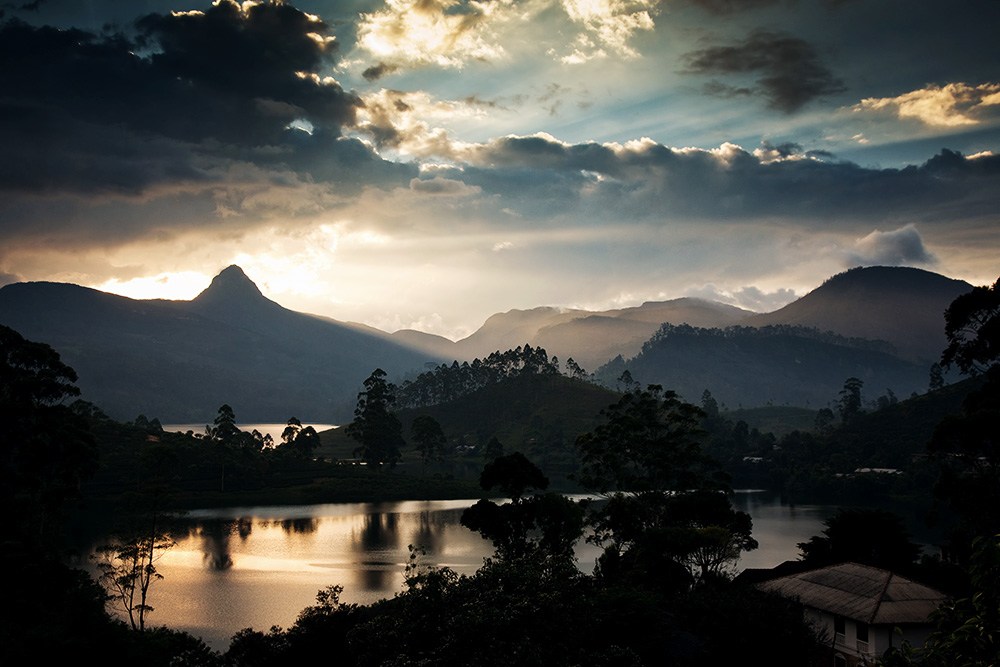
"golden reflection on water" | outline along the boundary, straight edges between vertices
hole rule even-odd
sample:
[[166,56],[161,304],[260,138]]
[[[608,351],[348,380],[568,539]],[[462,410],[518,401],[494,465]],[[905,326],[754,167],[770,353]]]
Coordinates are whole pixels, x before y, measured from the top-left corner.
[[[336,583],[343,586],[342,602],[368,604],[403,590],[403,573],[409,557],[409,545],[423,548],[420,564],[451,568],[461,574],[473,574],[492,551],[490,544],[460,524],[461,513],[473,500],[241,508],[190,512],[183,529],[172,535],[177,544],[163,554],[156,567],[164,577],[152,585],[149,601],[155,609],[147,620],[153,625],[164,625],[200,636],[213,648],[225,651],[233,634],[246,627],[266,632],[273,625],[289,628],[301,610],[315,603],[316,592]],[[752,493],[736,495],[736,506],[754,516],[754,534],[762,546],[741,559],[741,567],[770,567],[797,556],[796,543],[818,533],[831,508],[812,506],[789,507],[772,498]],[[577,549],[578,565],[586,572],[592,571],[598,551],[581,540]]]
[[366,604],[402,591],[404,569],[409,557],[409,545],[420,547],[427,553],[419,559],[425,565],[450,567],[460,573],[472,574],[491,551],[490,544],[458,523],[463,509],[474,501],[420,501],[414,502],[262,508],[194,512],[189,515],[186,529],[173,535],[176,545],[162,554],[156,569],[165,577],[153,585],[149,599],[154,608],[150,623],[193,632],[220,650],[225,648],[231,635],[246,626],[265,631],[274,625],[288,628],[302,609],[314,603],[316,592],[334,583],[344,586],[342,601]]

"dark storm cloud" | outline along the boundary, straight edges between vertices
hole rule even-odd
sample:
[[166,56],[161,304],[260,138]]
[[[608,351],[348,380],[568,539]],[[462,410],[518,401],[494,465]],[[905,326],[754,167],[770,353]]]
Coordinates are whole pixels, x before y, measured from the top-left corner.
[[690,4],[698,6],[713,14],[721,15],[732,14],[777,4],[782,0],[688,0]]
[[273,2],[242,7],[224,0],[201,12],[147,16],[136,21],[135,34],[93,34],[80,30],[37,27],[13,20],[0,25],[0,133],[5,149],[0,175],[0,189],[36,191],[133,192],[156,182],[206,179],[205,166],[238,158],[262,165],[295,163],[296,168],[310,168],[296,153],[309,136],[288,128],[292,121],[305,120],[317,130],[312,137],[325,148],[356,155],[357,148],[337,140],[344,125],[353,123],[360,100],[335,82],[315,74],[329,64],[333,49],[325,25],[288,5]]
[[517,138],[509,137],[489,143],[475,159],[478,168],[466,167],[461,173],[462,180],[538,213],[540,197],[549,201],[549,215],[575,211],[605,222],[610,211],[614,218],[665,222],[680,219],[730,220],[771,218],[791,220],[822,229],[836,221],[852,224],[904,217],[927,224],[991,215],[1000,202],[1000,155],[970,159],[951,151],[943,151],[924,164],[903,169],[874,169],[847,162],[833,162],[807,157],[796,144],[767,145],[753,153],[728,144],[716,150],[674,149],[652,142],[620,147],[598,144],[569,145],[541,136]]
[[384,63],[381,63],[367,68],[362,72],[362,76],[368,81],[374,81],[379,79],[398,70],[397,66]]
[[[818,55],[808,42],[789,35],[759,30],[754,32],[743,42],[732,45],[710,47],[685,54],[689,74],[734,75],[744,74],[756,76],[756,93],[766,98],[770,107],[788,113],[797,111],[813,99],[844,90],[843,82],[823,65]],[[706,92],[729,96],[746,94],[750,89],[711,81],[706,87]]]

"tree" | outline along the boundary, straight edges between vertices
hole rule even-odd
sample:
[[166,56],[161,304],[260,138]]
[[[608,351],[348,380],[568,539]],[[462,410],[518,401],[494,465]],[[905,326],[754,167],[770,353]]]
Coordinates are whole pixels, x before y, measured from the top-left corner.
[[714,418],[719,416],[719,407],[718,403],[709,390],[705,389],[702,395],[701,404],[702,409],[708,418]]
[[[509,503],[497,504],[487,499],[482,499],[463,512],[460,523],[493,542],[497,558],[506,561],[529,558],[556,566],[568,564],[573,558],[573,546],[583,533],[583,511],[579,504],[560,494],[542,493],[549,485],[549,479],[519,451],[506,456],[501,456],[485,466],[480,477],[480,485],[485,490],[498,489],[510,499]],[[530,495],[526,494],[531,490],[536,490]]]
[[14,540],[29,550],[50,548],[59,534],[57,520],[70,499],[78,495],[80,483],[97,470],[97,449],[86,419],[63,402],[80,394],[75,371],[61,361],[59,354],[47,345],[26,340],[13,329],[0,325],[0,495],[0,500],[14,521]]
[[916,648],[907,644],[890,649],[878,664],[887,667],[950,667],[954,665],[969,667],[992,667],[1000,663],[1000,635],[996,632],[1000,624],[1000,535],[977,538],[974,543],[968,570],[971,591],[968,596],[946,602],[933,613],[934,628],[922,647]]
[[945,333],[949,343],[942,354],[941,365],[948,368],[956,364],[963,373],[973,375],[982,373],[1000,359],[1000,278],[991,286],[977,286],[971,291],[956,298],[945,311]]
[[941,365],[935,362],[931,366],[929,372],[929,378],[928,391],[934,391],[943,388],[944,382],[943,371]]
[[220,491],[224,493],[226,484],[226,469],[234,447],[240,442],[242,433],[236,425],[236,417],[233,408],[226,403],[219,407],[217,415],[213,421],[213,425],[206,426],[206,434],[209,441],[215,443],[214,457],[218,459],[220,467]]
[[942,355],[942,366],[957,365],[963,373],[979,377],[979,385],[964,398],[961,414],[948,416],[939,423],[928,446],[929,453],[940,466],[940,474],[934,492],[957,513],[959,519],[952,535],[952,556],[964,562],[971,556],[971,545],[976,538],[990,537],[1000,532],[1000,442],[997,437],[997,425],[1000,421],[1000,296],[1000,279],[991,286],[978,287],[955,299],[945,312],[946,333],[949,343]]
[[226,403],[219,407],[217,415],[213,421],[213,425],[206,429],[211,440],[219,444],[228,446],[234,444],[238,439],[241,432],[236,425],[236,417],[233,408]]
[[840,394],[840,399],[838,403],[838,410],[842,420],[845,424],[851,421],[860,414],[862,405],[862,397],[861,392],[864,382],[856,377],[849,377],[845,382]]
[[577,379],[586,379],[587,375],[586,371],[571,357],[567,359],[566,364],[567,371],[570,376]]
[[687,587],[695,576],[718,573],[743,550],[757,548],[752,538],[750,517],[744,513],[732,511],[727,494],[732,491],[717,464],[700,451],[702,410],[681,400],[676,393],[652,384],[646,390],[626,393],[619,401],[602,412],[603,421],[595,430],[579,437],[576,443],[581,455],[581,471],[578,478],[584,487],[605,497],[589,514],[593,533],[589,539],[605,549],[598,563],[599,573],[606,578],[624,577],[676,591]]
[[281,435],[282,445],[282,451],[287,451],[300,458],[309,458],[312,454],[321,444],[319,435],[312,426],[303,427],[300,420],[292,416],[288,421]]
[[487,443],[485,448],[484,457],[488,463],[504,455],[504,447],[500,440],[494,435]]
[[141,514],[131,527],[122,532],[108,544],[103,545],[96,550],[97,566],[100,572],[99,580],[108,592],[111,601],[125,613],[133,630],[145,631],[146,617],[154,609],[149,603],[149,589],[153,582],[164,577],[156,571],[156,564],[163,552],[175,544],[159,526],[160,514],[154,510],[147,514]]
[[447,444],[447,439],[439,422],[429,415],[420,415],[415,418],[411,425],[411,437],[424,465],[431,461],[440,461],[444,454]]
[[890,387],[886,389],[886,394],[877,398],[875,404],[877,410],[883,410],[894,405],[898,404],[898,399]]
[[353,421],[347,427],[347,435],[355,439],[359,444],[354,453],[368,463],[394,465],[400,459],[400,450],[405,444],[402,434],[402,426],[395,414],[391,410],[395,401],[395,386],[386,380],[386,372],[377,368],[364,383],[364,391],[359,393]]
[[809,541],[798,544],[802,560],[817,567],[852,561],[898,572],[909,572],[920,555],[921,547],[912,541],[899,516],[888,511],[875,509],[840,509],[837,514],[827,519],[821,536],[812,536]]
[[633,379],[631,372],[627,369],[622,372],[622,373],[617,380],[617,386],[620,391],[629,392],[639,389],[639,383]]

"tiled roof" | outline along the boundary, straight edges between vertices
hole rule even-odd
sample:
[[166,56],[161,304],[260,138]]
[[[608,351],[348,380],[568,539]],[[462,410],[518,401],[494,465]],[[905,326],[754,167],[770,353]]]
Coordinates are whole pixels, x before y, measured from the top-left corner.
[[757,584],[759,589],[778,593],[786,597],[797,598],[803,605],[870,624],[893,624],[926,623],[931,613],[948,598],[943,593],[885,570],[855,563],[845,563],[781,577]]

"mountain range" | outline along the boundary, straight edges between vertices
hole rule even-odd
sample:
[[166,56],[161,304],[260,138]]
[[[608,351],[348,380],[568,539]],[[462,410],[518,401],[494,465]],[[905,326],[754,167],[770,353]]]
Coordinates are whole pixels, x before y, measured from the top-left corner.
[[[565,361],[569,358],[592,370],[616,358],[621,368],[642,367],[642,355],[663,322],[715,331],[735,326],[772,327],[777,324],[810,327],[848,337],[879,340],[879,364],[869,360],[867,367],[905,368],[907,394],[917,375],[926,388],[927,369],[945,347],[943,312],[955,297],[972,289],[970,284],[918,269],[891,267],[858,268],[835,276],[805,296],[773,313],[759,314],[711,301],[683,298],[600,312],[545,307],[494,314],[471,336],[458,341],[411,330],[389,333],[364,325],[291,311],[265,297],[239,267],[231,266],[222,271],[205,291],[190,301],[136,300],[70,284],[42,282],[10,284],[0,289],[0,321],[29,339],[50,344],[78,374],[83,397],[118,419],[132,419],[141,413],[167,423],[209,420],[223,402],[233,406],[241,422],[286,421],[291,415],[306,420],[340,423],[349,419],[364,379],[379,366],[396,382],[440,363],[486,357],[491,352],[529,344]],[[714,362],[712,375],[698,359],[729,358],[734,374],[751,369],[760,382],[787,372],[783,356],[754,358],[755,350],[729,347],[722,357],[704,338],[695,356],[684,358],[685,378],[674,373],[672,381],[698,388],[712,378],[725,377],[725,368]],[[726,400],[748,406],[771,400],[752,390],[739,390]],[[821,359],[841,351],[798,341],[806,358]],[[656,383],[655,373],[635,372],[635,378]],[[816,404],[790,393],[788,404]],[[871,377],[881,391],[883,375],[876,373]],[[853,359],[844,371],[866,362]]]

